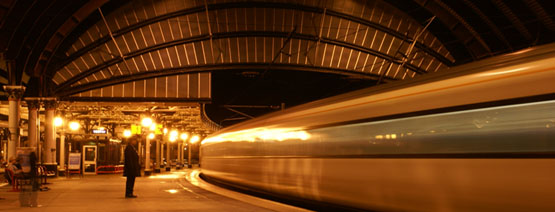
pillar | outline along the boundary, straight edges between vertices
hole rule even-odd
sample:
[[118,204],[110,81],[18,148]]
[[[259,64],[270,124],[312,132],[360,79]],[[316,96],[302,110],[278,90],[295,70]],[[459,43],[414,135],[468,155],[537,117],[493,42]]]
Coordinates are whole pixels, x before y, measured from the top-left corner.
[[189,138],[187,141],[188,158],[187,162],[187,166],[188,168],[192,168],[192,157],[191,153],[193,152],[191,152],[192,146]]
[[160,141],[158,138],[156,141],[156,158],[155,156],[156,160],[156,165],[154,171],[156,173],[160,173],[160,163],[161,161],[160,156],[161,158],[160,151]]
[[147,176],[151,175],[152,171],[150,165],[150,138],[147,136],[145,144],[145,171],[144,169],[145,176]]
[[178,164],[182,164],[183,163],[182,159],[183,155],[182,148],[183,150],[183,141],[181,141],[180,143],[179,141],[177,148],[176,146],[178,153],[177,160]]
[[162,169],[165,168],[165,164],[163,164],[164,152],[165,141],[163,142],[161,142],[160,154],[160,158],[161,162],[160,166]]
[[57,171],[56,154],[56,139],[55,141],[56,136],[55,132],[54,121],[57,104],[56,100],[53,98],[47,98],[44,102],[46,112],[45,114],[46,118],[45,125],[45,129],[44,136],[45,134],[43,152],[44,164],[49,171]]
[[142,151],[143,146],[141,142],[142,141],[138,141],[138,147],[137,151],[138,150],[137,152],[140,160],[143,156],[143,149]]
[[7,154],[8,158],[16,155],[16,149],[20,144],[20,128],[19,124],[20,120],[20,103],[26,87],[14,85],[3,85],[4,91],[8,93],[9,108],[8,121],[8,126],[10,135],[8,142]]
[[40,109],[40,102],[38,98],[26,98],[29,116],[28,114],[28,137],[29,147],[33,147],[37,149],[38,149],[39,137],[39,125],[40,121],[39,119],[38,112]]
[[171,152],[170,149],[171,151],[170,147],[171,149],[171,143],[168,142],[166,145],[167,148],[166,153],[166,160],[167,162],[166,167],[166,171],[171,171],[171,160],[170,156]]
[[182,163],[182,143],[183,143],[181,140],[179,143],[178,141],[177,148],[177,162],[176,169],[181,169]]
[[60,171],[65,171],[66,165],[65,156],[66,158],[65,149],[65,132],[63,129],[60,134],[60,150],[59,148],[60,155],[59,164],[61,168]]

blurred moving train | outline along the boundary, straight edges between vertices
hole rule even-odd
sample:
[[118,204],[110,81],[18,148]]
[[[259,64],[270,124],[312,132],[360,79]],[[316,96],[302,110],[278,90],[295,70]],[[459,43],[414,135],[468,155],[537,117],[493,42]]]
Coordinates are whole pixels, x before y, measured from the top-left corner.
[[201,164],[203,177],[250,189],[296,199],[336,205],[358,210],[403,211],[554,211],[555,185],[555,44],[548,44],[467,64],[437,73],[431,73],[415,79],[391,83],[348,93],[302,105],[254,119],[222,130],[204,140],[201,146]]

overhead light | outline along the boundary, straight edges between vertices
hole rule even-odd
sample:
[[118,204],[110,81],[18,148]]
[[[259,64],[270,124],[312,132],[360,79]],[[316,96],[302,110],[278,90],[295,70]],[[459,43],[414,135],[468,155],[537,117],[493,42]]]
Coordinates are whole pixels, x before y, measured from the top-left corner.
[[78,122],[74,121],[73,121],[69,123],[69,128],[74,131],[78,130],[80,128],[80,124]]
[[152,123],[150,126],[149,130],[151,131],[155,131],[156,129],[156,123]]
[[180,136],[181,140],[185,141],[183,140],[185,140],[190,136],[186,133],[182,133]]
[[150,127],[152,125],[153,121],[150,117],[147,117],[143,118],[141,122],[143,127]]
[[155,136],[154,133],[150,133],[148,136],[149,139],[154,139]]
[[126,131],[125,129],[123,133],[124,137],[129,138],[130,137],[132,133],[131,134],[131,130],[126,129]]
[[176,137],[176,139],[178,135],[178,131],[176,130],[172,130],[170,133],[170,137]]
[[60,117],[55,117],[54,120],[54,124],[57,128],[58,127],[62,126],[63,122],[63,119]]

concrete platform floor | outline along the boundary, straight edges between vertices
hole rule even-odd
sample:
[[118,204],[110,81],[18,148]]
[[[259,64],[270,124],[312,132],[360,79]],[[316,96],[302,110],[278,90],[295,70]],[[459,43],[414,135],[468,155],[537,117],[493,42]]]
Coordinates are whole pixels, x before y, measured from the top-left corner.
[[40,207],[33,208],[25,207],[20,207],[19,198],[19,192],[10,192],[11,186],[0,186],[0,211],[50,211],[54,212],[75,211],[128,211],[132,212],[143,211],[260,211],[305,211],[301,209],[241,194],[209,185],[198,178],[198,170],[191,169],[179,170],[181,171],[166,172],[148,177],[140,177],[136,179],[135,188],[136,199],[130,199],[124,198],[126,178],[119,174],[95,175],[86,175],[82,178],[73,174],[72,178],[60,177],[47,180],[51,184],[46,185],[51,190],[38,192],[38,203]]

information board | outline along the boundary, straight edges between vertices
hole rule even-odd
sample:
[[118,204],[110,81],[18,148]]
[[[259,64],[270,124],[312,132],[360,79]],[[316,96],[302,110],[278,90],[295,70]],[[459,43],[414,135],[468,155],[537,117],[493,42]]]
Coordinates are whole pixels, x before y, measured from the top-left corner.
[[81,153],[69,153],[68,160],[68,169],[71,170],[80,170],[81,158]]

